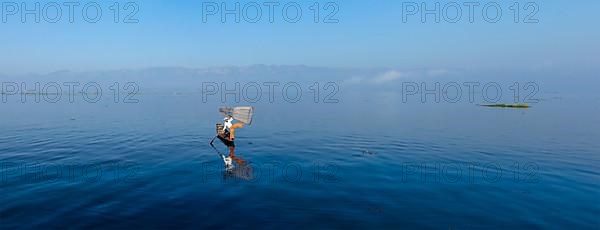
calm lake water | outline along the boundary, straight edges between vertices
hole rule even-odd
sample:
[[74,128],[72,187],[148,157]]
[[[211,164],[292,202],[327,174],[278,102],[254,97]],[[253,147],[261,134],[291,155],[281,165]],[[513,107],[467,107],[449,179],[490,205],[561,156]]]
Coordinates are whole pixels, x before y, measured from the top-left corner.
[[217,141],[214,149],[207,144],[214,135],[214,125],[222,119],[218,113],[219,99],[204,104],[199,93],[147,92],[142,89],[136,104],[114,103],[110,97],[97,102],[20,103],[16,97],[1,105],[0,122],[0,160],[1,166],[0,228],[169,228],[173,227],[214,228],[351,228],[508,229],[519,228],[571,229],[598,229],[600,208],[600,111],[598,99],[561,95],[539,95],[543,100],[528,109],[498,109],[479,107],[474,103],[403,103],[401,94],[392,91],[352,93],[341,90],[338,104],[314,103],[310,98],[294,104],[281,101],[255,103],[256,115],[252,125],[237,131],[236,169],[228,173],[218,153],[229,154],[229,149]]

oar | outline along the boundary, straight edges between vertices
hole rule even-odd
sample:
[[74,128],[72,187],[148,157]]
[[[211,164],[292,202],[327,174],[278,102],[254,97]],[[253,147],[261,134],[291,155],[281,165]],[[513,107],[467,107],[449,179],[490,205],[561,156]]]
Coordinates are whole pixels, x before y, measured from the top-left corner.
[[213,143],[217,136],[216,136],[209,142],[211,143],[209,143],[212,148],[216,151],[218,155],[222,156],[224,154],[220,153],[220,152],[213,144]]
[[214,141],[217,137],[218,136],[214,136],[210,142],[210,145],[214,147],[213,144]]

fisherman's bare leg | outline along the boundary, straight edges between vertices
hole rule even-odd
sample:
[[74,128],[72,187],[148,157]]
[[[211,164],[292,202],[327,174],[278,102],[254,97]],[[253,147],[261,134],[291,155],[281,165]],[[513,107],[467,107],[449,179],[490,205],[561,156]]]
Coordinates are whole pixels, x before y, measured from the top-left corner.
[[235,134],[234,136],[235,130],[235,129],[239,128],[243,128],[245,126],[241,123],[235,123],[237,124],[233,124],[230,129],[230,139],[233,140],[235,139]]

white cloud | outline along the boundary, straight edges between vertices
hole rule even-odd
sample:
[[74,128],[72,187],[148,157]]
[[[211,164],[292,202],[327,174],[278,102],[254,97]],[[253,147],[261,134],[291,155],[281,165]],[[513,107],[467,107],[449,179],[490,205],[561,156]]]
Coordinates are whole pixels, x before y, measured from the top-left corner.
[[405,76],[405,74],[395,70],[391,70],[378,75],[373,76],[375,77],[357,76],[353,76],[345,80],[345,82],[352,84],[382,84],[390,82],[400,78],[401,77]]
[[444,68],[421,68],[423,69],[400,70],[396,69],[392,69],[384,71],[373,72],[367,73],[363,73],[363,75],[351,75],[345,78],[344,82],[350,84],[370,84],[374,85],[387,84],[392,83],[400,79],[421,80],[426,79],[430,79],[438,77],[452,76],[458,73],[456,70]]
[[372,83],[379,84],[387,83],[391,81],[393,81],[400,78],[404,75],[400,72],[395,70],[392,70],[378,76],[373,79],[372,78]]

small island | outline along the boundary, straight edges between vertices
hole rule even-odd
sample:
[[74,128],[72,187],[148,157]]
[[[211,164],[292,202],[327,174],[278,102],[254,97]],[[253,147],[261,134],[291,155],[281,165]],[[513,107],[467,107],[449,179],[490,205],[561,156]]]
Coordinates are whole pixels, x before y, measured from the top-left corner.
[[529,108],[531,107],[527,104],[490,104],[486,105],[479,105],[485,107],[503,108]]

